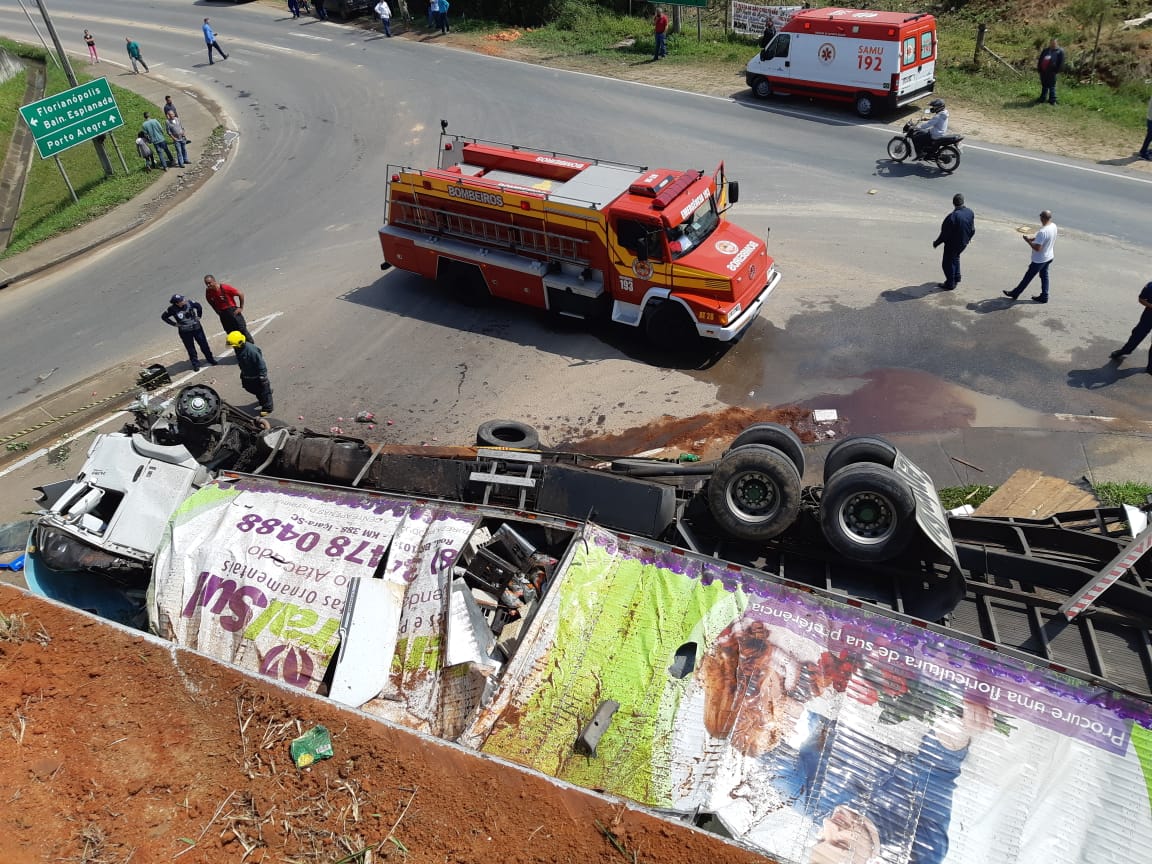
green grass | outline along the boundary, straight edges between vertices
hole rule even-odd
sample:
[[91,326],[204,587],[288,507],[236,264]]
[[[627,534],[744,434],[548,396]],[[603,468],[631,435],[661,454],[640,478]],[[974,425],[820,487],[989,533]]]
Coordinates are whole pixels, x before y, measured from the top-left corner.
[[1142,506],[1145,502],[1148,495],[1152,494],[1152,485],[1139,482],[1124,482],[1120,483],[1098,483],[1093,490],[1098,498],[1104,506],[1118,506],[1122,504],[1127,504],[1135,506]]
[[[133,144],[143,111],[159,116],[160,108],[134,93],[112,84],[112,90],[122,113],[128,122],[114,133],[130,172],[126,177],[110,141],[105,145],[115,173],[114,177],[106,179],[96,154],[94,143],[81,144],[63,153],[60,158],[79,198],[78,204],[73,202],[54,159],[41,159],[35,156],[26,182],[24,200],[13,230],[11,242],[0,258],[21,252],[42,241],[92,220],[139,194],[159,178],[161,172],[145,172]],[[47,66],[46,94],[64,91],[71,86],[64,74],[53,62]],[[0,39],[0,46],[22,56],[46,60],[43,49]],[[77,76],[81,84],[94,78],[78,70]],[[23,88],[21,92],[16,98],[22,100]]]
[[27,72],[21,71],[12,78],[0,85],[0,154],[5,153],[17,122],[23,122],[19,119],[18,108],[22,104],[27,82]]
[[956,487],[950,487],[938,490],[938,495],[945,509],[950,510],[965,505],[977,507],[981,504],[996,491],[997,487],[986,485],[967,485]]

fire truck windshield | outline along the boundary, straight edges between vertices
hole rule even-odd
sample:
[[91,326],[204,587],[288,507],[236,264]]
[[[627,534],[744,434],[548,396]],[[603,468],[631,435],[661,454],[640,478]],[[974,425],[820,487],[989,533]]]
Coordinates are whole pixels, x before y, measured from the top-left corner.
[[690,216],[680,223],[670,228],[666,232],[673,260],[681,258],[707,238],[720,223],[713,196],[709,196]]

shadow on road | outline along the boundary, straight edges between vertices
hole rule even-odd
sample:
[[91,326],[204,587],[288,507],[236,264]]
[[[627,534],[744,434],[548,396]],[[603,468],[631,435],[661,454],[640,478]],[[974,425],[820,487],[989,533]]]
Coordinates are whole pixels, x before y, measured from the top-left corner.
[[927,179],[948,179],[952,175],[942,171],[933,163],[913,161],[899,162],[889,159],[877,159],[875,175],[880,177],[897,178],[917,176]]
[[434,282],[394,269],[370,284],[355,288],[340,297],[344,301],[441,326],[503,340],[571,359],[577,365],[625,357],[651,366],[685,371],[709,369],[726,355],[732,344],[712,343],[689,350],[670,352],[650,345],[641,331],[608,321],[590,322],[564,317],[508,301],[490,298],[475,304],[467,304],[450,291]]
[[[981,314],[1003,311],[1019,304],[1019,301],[1015,301],[1001,295],[999,296],[977,301],[967,304],[966,308],[970,311]],[[1027,306],[1032,304],[1023,304]]]
[[881,292],[881,298],[891,303],[922,299],[927,296],[937,293],[944,293],[937,282],[927,282],[919,284]]
[[1080,389],[1092,390],[1110,386],[1123,379],[1135,376],[1148,374],[1143,368],[1135,367],[1121,369],[1119,363],[1115,361],[1109,361],[1099,368],[1089,369],[1070,370],[1067,374],[1067,383],[1069,387]]

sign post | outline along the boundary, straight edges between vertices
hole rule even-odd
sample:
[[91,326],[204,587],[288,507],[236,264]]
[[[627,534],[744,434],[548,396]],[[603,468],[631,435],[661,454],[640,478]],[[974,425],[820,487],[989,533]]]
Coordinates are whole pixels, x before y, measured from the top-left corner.
[[32,133],[41,159],[55,156],[72,147],[106,134],[125,124],[106,78],[102,78],[53,95],[21,107],[19,112]]

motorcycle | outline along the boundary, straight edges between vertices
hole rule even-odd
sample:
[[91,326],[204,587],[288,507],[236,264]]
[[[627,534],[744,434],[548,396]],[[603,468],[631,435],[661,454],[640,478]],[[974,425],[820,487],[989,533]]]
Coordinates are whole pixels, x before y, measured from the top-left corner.
[[[963,139],[963,135],[946,135],[929,141],[919,159],[923,161],[933,161],[943,173],[949,174],[955,171],[960,163],[960,143]],[[890,158],[896,162],[903,162],[915,152],[912,135],[918,124],[914,121],[909,121],[904,124],[901,134],[894,137],[888,142],[887,151]]]

